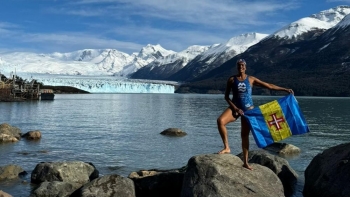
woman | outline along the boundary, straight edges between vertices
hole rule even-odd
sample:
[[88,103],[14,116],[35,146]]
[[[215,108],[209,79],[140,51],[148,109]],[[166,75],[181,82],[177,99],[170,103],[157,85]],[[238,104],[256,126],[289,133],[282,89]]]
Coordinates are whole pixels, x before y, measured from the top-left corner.
[[[238,74],[230,77],[227,82],[225,93],[225,99],[230,106],[221,114],[217,120],[218,129],[224,145],[224,149],[218,152],[218,154],[230,153],[226,124],[236,121],[240,116],[244,115],[244,112],[253,108],[254,108],[252,98],[252,86],[258,86],[263,87],[271,90],[284,91],[293,94],[293,90],[281,87],[271,84],[262,81],[252,76],[248,76],[245,72],[246,72],[246,63],[244,59],[240,59],[236,62]],[[252,170],[248,163],[249,140],[249,136],[250,128],[248,122],[243,116],[241,119],[241,130],[242,146],[244,167],[248,169]],[[233,97],[231,101],[230,97],[230,93],[232,89]]]

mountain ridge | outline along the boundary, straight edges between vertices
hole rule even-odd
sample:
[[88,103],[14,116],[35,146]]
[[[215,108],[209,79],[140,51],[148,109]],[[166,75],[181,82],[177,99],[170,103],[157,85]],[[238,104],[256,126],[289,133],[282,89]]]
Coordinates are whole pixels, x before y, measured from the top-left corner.
[[[195,82],[184,84],[177,92],[198,92],[202,93],[215,92],[223,92],[226,84],[227,78],[235,73],[235,59],[242,58],[246,60],[247,64],[247,73],[256,77],[264,81],[293,89],[296,95],[313,96],[350,96],[350,84],[348,80],[350,77],[350,50],[348,46],[350,45],[350,27],[349,23],[350,17],[348,13],[350,12],[350,7],[346,7],[346,11],[342,20],[334,26],[326,30],[314,29],[291,39],[273,36],[266,38],[243,53],[228,61],[201,78],[197,78]],[[258,94],[271,94],[271,92],[262,89],[258,89],[253,93]]]

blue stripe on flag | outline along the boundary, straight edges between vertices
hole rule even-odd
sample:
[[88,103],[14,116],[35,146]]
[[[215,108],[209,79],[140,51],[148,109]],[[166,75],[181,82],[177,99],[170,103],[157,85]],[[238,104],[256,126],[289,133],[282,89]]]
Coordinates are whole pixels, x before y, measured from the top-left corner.
[[309,132],[309,128],[303,115],[298,105],[296,98],[291,94],[277,100],[280,105],[283,112],[293,135],[303,134],[304,133]]
[[249,112],[249,116],[244,116],[248,121],[249,124],[250,122],[250,127],[253,132],[252,133],[255,140],[259,148],[264,147],[274,142],[272,137],[268,129],[261,111],[259,107],[256,107],[253,109],[245,112],[245,115],[248,111]]

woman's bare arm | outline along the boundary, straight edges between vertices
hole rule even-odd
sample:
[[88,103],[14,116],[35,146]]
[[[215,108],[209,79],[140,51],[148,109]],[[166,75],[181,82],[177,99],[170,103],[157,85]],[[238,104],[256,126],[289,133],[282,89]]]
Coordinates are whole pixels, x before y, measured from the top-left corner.
[[282,87],[272,84],[262,81],[255,77],[252,77],[251,75],[252,84],[257,86],[267,88],[267,89],[279,91],[283,91],[294,94],[293,90],[291,89],[286,88]]

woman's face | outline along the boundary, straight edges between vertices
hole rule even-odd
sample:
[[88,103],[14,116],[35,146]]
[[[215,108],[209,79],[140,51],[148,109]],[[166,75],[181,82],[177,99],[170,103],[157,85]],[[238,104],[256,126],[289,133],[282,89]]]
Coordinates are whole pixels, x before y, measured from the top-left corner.
[[241,62],[237,63],[237,68],[238,72],[245,72],[246,70],[246,65],[243,63],[239,63]]

